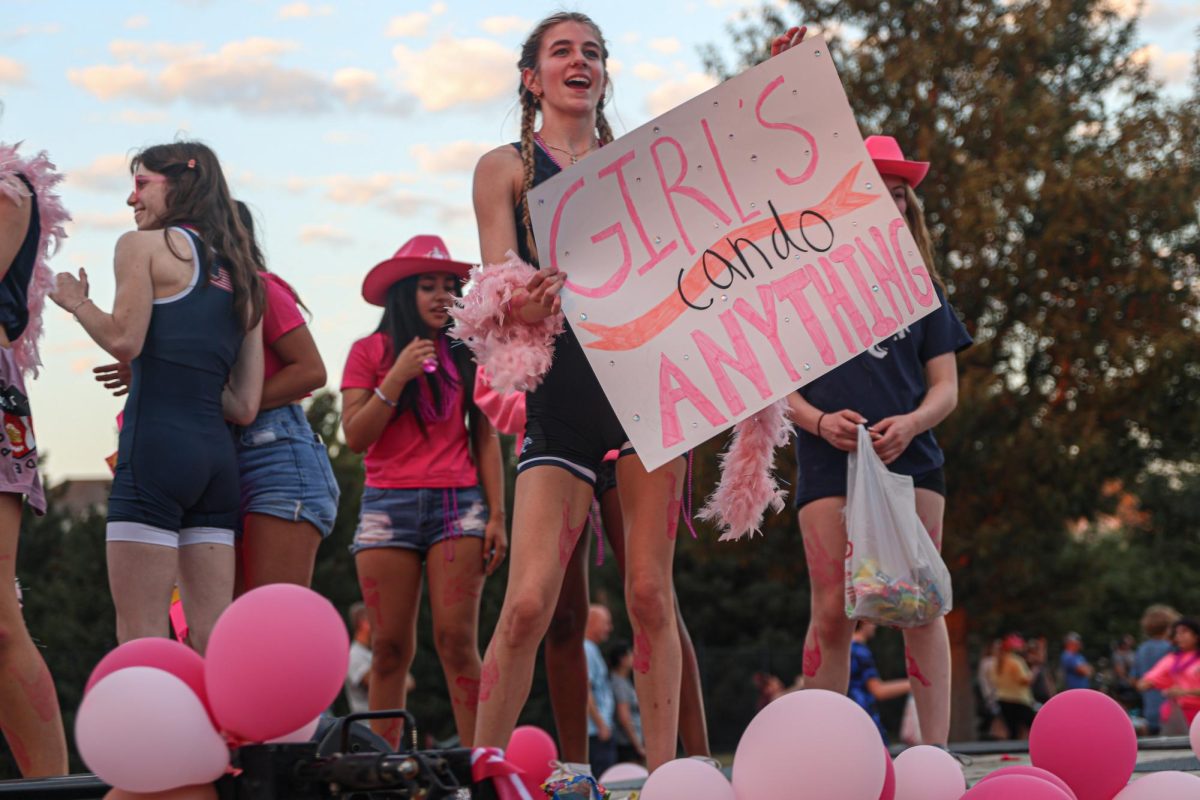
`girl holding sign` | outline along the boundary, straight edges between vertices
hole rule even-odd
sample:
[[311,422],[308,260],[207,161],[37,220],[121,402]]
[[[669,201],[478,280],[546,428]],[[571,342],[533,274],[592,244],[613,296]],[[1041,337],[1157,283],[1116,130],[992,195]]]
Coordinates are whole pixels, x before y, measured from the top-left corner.
[[[809,566],[813,612],[804,647],[804,687],[845,691],[848,683],[850,645],[855,623],[844,614],[844,557],[848,544],[843,512],[846,502],[847,453],[856,447],[857,426],[867,424],[878,456],[892,471],[914,477],[917,514],[940,549],[945,498],[944,458],[931,430],[951,413],[957,402],[956,353],[972,344],[970,337],[948,303],[935,271],[929,235],[915,190],[928,170],[928,163],[907,160],[893,137],[871,136],[865,143],[934,280],[941,307],[857,358],[815,380],[789,397],[790,414],[798,429],[796,452],[798,465],[795,502]],[[950,652],[944,617],[928,625],[904,630],[909,676],[925,743],[945,745],[949,731],[950,693]]]
[[[546,633],[570,563],[587,520],[597,473],[608,450],[622,452],[616,467],[626,540],[626,596],[635,642],[634,666],[650,769],[675,757],[681,676],[681,645],[673,598],[674,537],[685,474],[684,458],[648,473],[632,449],[574,335],[567,329],[554,342],[554,361],[539,387],[527,393],[528,425],[518,467],[514,513],[512,566],[503,608],[483,665],[475,745],[505,747],[529,692],[538,645]],[[560,13],[543,20],[528,37],[521,54],[522,138],[519,147],[503,146],[483,156],[475,172],[474,197],[484,264],[501,264],[511,249],[529,263],[538,263],[526,197],[529,189],[613,139],[602,109],[608,84],[606,44],[596,25],[582,13]],[[565,273],[542,268],[507,307],[515,325],[539,323],[560,313],[558,294],[566,281]],[[586,764],[575,764],[567,781],[586,773]],[[542,128],[533,127],[540,111]]]

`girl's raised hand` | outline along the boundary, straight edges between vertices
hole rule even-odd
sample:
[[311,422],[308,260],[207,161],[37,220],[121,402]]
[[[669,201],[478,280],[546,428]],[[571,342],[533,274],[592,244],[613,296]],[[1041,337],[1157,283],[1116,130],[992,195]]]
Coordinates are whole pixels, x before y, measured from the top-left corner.
[[412,340],[401,352],[393,364],[392,371],[405,382],[409,381],[423,374],[425,362],[431,361],[436,365],[436,351],[434,342],[428,339],[417,337]]
[[807,30],[806,26],[791,27],[784,33],[774,38],[771,42],[771,56],[773,57],[802,42],[806,34]]
[[535,323],[561,311],[561,299],[558,295],[565,283],[567,273],[551,268],[542,268],[530,279],[525,288],[525,296],[517,307],[516,312],[519,318],[526,323]]

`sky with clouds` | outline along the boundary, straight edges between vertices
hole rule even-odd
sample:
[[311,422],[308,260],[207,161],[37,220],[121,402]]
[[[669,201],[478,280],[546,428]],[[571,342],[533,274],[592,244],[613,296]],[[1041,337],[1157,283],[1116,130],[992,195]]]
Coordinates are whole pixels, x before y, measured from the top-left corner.
[[[26,140],[25,150],[45,148],[68,176],[61,193],[75,220],[53,266],[58,270],[87,268],[94,297],[103,308],[112,306],[111,254],[116,237],[134,225],[124,202],[129,190],[128,157],[139,148],[185,136],[203,140],[218,151],[235,195],[255,209],[270,265],[294,284],[313,313],[312,328],[335,388],[349,345],[373,329],[379,314],[358,295],[364,273],[416,233],[439,233],[456,259],[477,260],[478,247],[470,203],[470,173],[480,153],[518,136],[516,57],[521,41],[536,21],[559,6],[524,0],[404,0],[400,2],[289,2],[277,0],[106,0],[0,0],[5,15],[0,30],[0,141]],[[609,41],[615,94],[609,117],[618,136],[715,84],[701,66],[697,47],[726,39],[726,24],[753,0],[610,0],[590,6],[572,5],[597,20]],[[115,448],[115,415],[122,405],[90,380],[90,367],[108,360],[66,313],[54,307],[47,311],[43,374],[30,388],[39,440],[51,479],[105,474],[104,457]],[[1142,28],[1145,52],[1160,77],[1179,86],[1186,82],[1200,22],[1200,4],[1192,0],[1147,0]]]

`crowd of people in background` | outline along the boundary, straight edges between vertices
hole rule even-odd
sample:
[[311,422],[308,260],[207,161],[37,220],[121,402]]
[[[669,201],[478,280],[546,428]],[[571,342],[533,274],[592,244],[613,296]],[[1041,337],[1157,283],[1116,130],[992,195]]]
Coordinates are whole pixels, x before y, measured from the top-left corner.
[[1059,692],[1077,689],[1095,689],[1110,695],[1127,710],[1139,735],[1184,735],[1200,709],[1200,623],[1163,604],[1149,605],[1141,617],[1142,641],[1129,634],[1122,635],[1112,642],[1107,653],[1089,660],[1085,641],[1079,633],[1069,632],[1063,637],[1056,661],[1049,660],[1046,637],[1026,638],[1015,632],[991,641],[978,659],[975,675],[978,733],[980,739],[1026,739],[1038,709]]

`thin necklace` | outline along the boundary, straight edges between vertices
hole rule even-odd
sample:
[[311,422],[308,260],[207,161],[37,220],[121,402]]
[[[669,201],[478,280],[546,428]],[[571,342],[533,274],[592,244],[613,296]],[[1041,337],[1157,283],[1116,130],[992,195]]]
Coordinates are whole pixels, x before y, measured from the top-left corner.
[[[545,149],[558,151],[567,155],[570,159],[570,163],[574,165],[578,163],[579,158],[592,151],[597,146],[595,140],[584,150],[577,154],[567,149],[562,148],[549,144],[541,137],[540,133],[535,133],[534,138],[537,143]],[[551,154],[551,158],[557,162]]]

